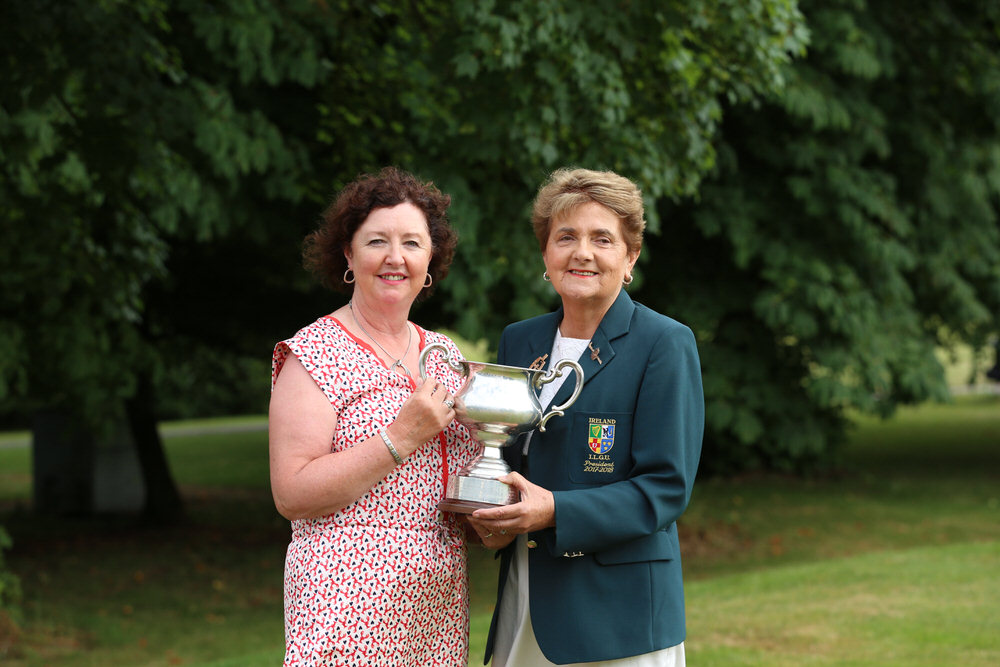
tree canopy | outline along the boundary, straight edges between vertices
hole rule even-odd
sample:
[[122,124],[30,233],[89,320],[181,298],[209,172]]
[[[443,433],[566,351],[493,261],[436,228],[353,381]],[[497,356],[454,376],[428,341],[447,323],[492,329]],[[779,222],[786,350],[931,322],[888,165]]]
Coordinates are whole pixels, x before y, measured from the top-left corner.
[[[3,215],[10,230],[4,253],[2,396],[29,406],[55,402],[77,406],[86,414],[100,415],[111,400],[133,394],[137,369],[153,370],[171,344],[231,342],[250,326],[272,333],[267,306],[277,307],[302,283],[291,255],[327,197],[349,178],[391,161],[438,180],[456,201],[453,217],[466,249],[435,318],[455,317],[458,329],[472,336],[495,334],[500,324],[538,307],[544,296],[534,284],[538,257],[528,232],[517,230],[538,180],[563,161],[606,165],[647,178],[649,195],[692,193],[700,175],[712,166],[721,97],[744,99],[777,84],[779,66],[802,42],[795,5],[775,0],[744,9],[741,2],[604,2],[584,8],[577,3],[317,2],[76,2],[6,3],[0,134],[3,138]],[[516,289],[524,293],[507,313],[482,296]]]
[[[3,174],[0,195],[6,240],[0,253],[4,268],[0,396],[29,408],[65,404],[100,421],[121,400],[135,394],[136,374],[151,371],[157,359],[147,302],[151,286],[171,280],[166,267],[174,244],[206,244],[232,235],[253,236],[262,244],[281,232],[269,203],[301,201],[308,184],[301,166],[308,161],[310,135],[289,135],[282,126],[296,123],[295,113],[276,114],[268,95],[282,83],[293,89],[315,84],[321,66],[299,51],[296,18],[271,8],[271,20],[282,20],[288,27],[259,50],[259,42],[243,33],[241,67],[209,66],[212,47],[218,61],[234,53],[225,33],[240,23],[240,16],[219,16],[217,6],[178,2],[178,16],[168,15],[163,2],[14,2],[3,5],[3,72],[0,76],[0,130]],[[271,53],[282,53],[277,65],[269,60]],[[248,33],[258,24],[246,17]]]
[[943,382],[932,348],[947,336],[978,342],[997,329],[1000,287],[997,229],[997,10],[972,4],[767,0],[632,0],[483,2],[310,0],[14,1],[0,7],[0,210],[7,241],[0,248],[0,397],[8,414],[62,404],[99,423],[148,383],[158,390],[142,400],[197,409],[263,408],[270,344],[332,307],[299,267],[299,245],[331,194],[357,174],[395,163],[435,182],[453,197],[451,216],[461,243],[451,274],[414,316],[423,324],[495,340],[503,325],[554,306],[527,217],[534,191],[551,170],[568,165],[613,169],[637,181],[647,200],[649,232],[634,292],[639,299],[693,327],[702,348],[709,423],[707,467],[805,467],[823,460],[843,429],[845,408],[888,412],[898,403],[943,395]]
[[743,106],[725,110],[717,173],[701,186],[697,200],[668,208],[672,231],[652,240],[650,252],[672,268],[655,279],[666,289],[648,300],[679,312],[702,334],[709,424],[708,453],[714,467],[731,469],[754,465],[798,470],[827,459],[844,433],[848,408],[888,415],[900,404],[946,398],[949,392],[934,350],[962,340],[980,346],[1000,328],[1000,124],[1000,7],[946,2],[895,3],[815,0],[801,3],[813,37],[809,55],[785,68],[786,88],[757,107]]

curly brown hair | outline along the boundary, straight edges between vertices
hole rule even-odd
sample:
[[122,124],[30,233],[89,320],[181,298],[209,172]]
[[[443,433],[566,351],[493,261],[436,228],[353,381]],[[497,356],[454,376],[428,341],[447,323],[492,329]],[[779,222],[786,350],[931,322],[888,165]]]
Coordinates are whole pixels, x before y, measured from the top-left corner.
[[324,286],[349,294],[352,289],[343,279],[348,266],[344,251],[349,247],[354,235],[374,209],[391,207],[404,203],[411,203],[424,213],[432,243],[432,255],[427,271],[433,279],[431,287],[422,288],[417,297],[418,301],[426,298],[447,274],[457,245],[457,235],[451,227],[446,213],[451,201],[450,196],[442,193],[432,182],[422,182],[408,172],[391,166],[383,168],[378,174],[363,174],[343,188],[323,213],[318,228],[304,239],[303,265],[316,276]]

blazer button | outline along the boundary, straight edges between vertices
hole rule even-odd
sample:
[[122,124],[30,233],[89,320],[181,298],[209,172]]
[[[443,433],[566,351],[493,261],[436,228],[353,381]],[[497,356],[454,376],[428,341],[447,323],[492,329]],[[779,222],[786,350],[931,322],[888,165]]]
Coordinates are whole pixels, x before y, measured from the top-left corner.
[[538,543],[534,540],[529,540],[526,542],[526,546],[530,549],[536,548]]

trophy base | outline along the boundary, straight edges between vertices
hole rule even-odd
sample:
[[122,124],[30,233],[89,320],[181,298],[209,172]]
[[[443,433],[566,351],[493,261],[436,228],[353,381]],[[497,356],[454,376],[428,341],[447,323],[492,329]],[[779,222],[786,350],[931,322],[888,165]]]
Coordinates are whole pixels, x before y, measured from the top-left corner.
[[458,475],[450,478],[445,499],[439,503],[439,508],[446,511],[469,514],[478,509],[496,507],[511,504],[517,501],[517,492],[510,486],[495,479],[479,477]]
[[440,502],[438,506],[440,510],[462,514],[472,514],[476,509],[493,508],[503,505],[468,500],[452,499],[448,498]]

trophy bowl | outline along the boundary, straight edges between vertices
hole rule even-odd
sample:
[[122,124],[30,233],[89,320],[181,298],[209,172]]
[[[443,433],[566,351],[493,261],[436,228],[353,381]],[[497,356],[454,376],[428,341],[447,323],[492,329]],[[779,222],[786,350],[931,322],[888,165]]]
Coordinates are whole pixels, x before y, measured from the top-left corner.
[[[583,369],[574,361],[562,360],[548,371],[480,362],[453,360],[446,346],[437,343],[426,346],[419,357],[419,377],[426,379],[425,361],[431,352],[440,350],[449,368],[466,379],[455,396],[456,419],[470,430],[474,439],[482,446],[482,452],[456,475],[449,477],[445,498],[439,505],[439,509],[461,513],[470,513],[480,508],[510,504],[518,501],[515,490],[497,479],[511,471],[501,454],[501,448],[508,446],[521,434],[536,429],[543,433],[549,418],[564,415],[564,411],[576,401],[583,386]],[[567,401],[544,414],[534,390],[562,376],[567,368],[576,371],[576,383],[573,393]]]

